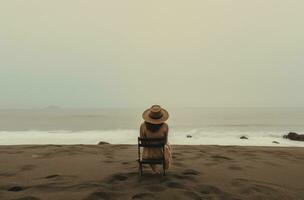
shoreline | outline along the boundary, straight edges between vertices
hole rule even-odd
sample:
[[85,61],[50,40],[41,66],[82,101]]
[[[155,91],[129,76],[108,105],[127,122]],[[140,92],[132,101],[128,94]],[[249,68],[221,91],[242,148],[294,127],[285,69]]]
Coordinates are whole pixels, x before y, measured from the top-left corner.
[[[64,131],[54,131],[50,132],[46,131],[30,131],[10,132],[0,131],[0,145],[46,145],[50,144],[61,145],[75,145],[79,144],[90,145],[94,145],[101,141],[107,142],[111,144],[128,144],[132,145],[136,144],[138,135],[138,130],[127,130],[110,130],[74,132]],[[289,147],[304,147],[304,141],[296,141],[283,138],[284,132],[269,132],[265,131],[255,132],[228,131],[224,132],[209,131],[197,129],[194,129],[190,131],[185,131],[171,130],[169,137],[170,144],[175,145],[212,145],[235,146],[258,146]],[[240,139],[243,136],[249,139]]]
[[[123,146],[136,147],[137,149],[137,144],[112,144],[108,143],[110,144],[26,144],[8,145],[2,144],[1,143],[0,148],[3,147],[55,147],[74,146],[92,147],[99,146]],[[300,149],[304,147],[300,146],[253,146],[247,145],[249,146],[241,145],[217,145],[201,144],[197,145],[189,144],[169,144],[173,147],[192,147],[190,146],[197,147],[221,147],[225,148],[226,147],[228,148],[232,147],[239,148],[237,147],[244,148],[258,148],[281,149],[279,148],[286,149]]]

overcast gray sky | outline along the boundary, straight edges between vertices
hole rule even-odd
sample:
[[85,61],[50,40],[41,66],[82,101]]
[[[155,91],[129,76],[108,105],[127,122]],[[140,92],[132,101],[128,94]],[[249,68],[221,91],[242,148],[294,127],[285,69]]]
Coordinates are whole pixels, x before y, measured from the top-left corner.
[[195,0],[183,1],[155,0],[151,1],[135,0],[108,1],[102,0],[50,0],[46,1],[36,0],[2,0],[0,4],[0,107],[4,108],[25,107],[42,107],[50,105],[58,105],[64,107],[136,107],[147,106],[155,103],[171,107],[200,106],[304,106],[304,11],[304,0],[232,0]]

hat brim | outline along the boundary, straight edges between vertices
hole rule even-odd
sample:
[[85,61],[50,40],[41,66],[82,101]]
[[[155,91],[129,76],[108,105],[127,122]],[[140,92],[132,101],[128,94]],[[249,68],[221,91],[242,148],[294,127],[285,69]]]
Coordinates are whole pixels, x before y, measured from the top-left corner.
[[161,124],[168,120],[169,116],[168,110],[167,112],[166,110],[162,108],[161,113],[162,111],[162,117],[158,119],[154,119],[149,116],[149,115],[151,111],[150,109],[145,110],[142,115],[143,119],[147,122],[153,124]]

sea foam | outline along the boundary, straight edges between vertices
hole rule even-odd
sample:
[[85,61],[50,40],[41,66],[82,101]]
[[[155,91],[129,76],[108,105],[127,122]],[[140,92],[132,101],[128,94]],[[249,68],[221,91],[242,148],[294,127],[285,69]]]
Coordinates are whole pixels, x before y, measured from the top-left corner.
[[[56,144],[65,144],[69,145],[76,144],[98,144],[98,142],[103,141],[113,144],[137,144],[138,130],[133,130],[127,129],[125,130],[107,130],[85,131],[74,132],[62,130],[56,131],[38,131],[34,130],[26,131],[0,131],[0,145],[29,145]],[[171,130],[169,136],[169,143],[176,145],[226,145],[249,146],[281,146],[304,147],[304,142],[293,141],[283,138],[284,133],[280,132],[258,131],[254,132],[236,131],[208,131],[200,129],[193,129],[185,131],[177,130],[178,131]],[[249,139],[240,139],[241,136],[245,136]],[[279,144],[272,142],[274,141],[278,142]]]

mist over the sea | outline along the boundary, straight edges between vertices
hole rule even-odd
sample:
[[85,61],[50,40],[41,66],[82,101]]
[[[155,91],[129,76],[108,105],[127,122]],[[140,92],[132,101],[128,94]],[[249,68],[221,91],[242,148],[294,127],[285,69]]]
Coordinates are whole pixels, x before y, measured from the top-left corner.
[[152,104],[160,104],[166,107],[248,107],[291,107],[304,106],[303,79],[304,32],[303,19],[304,2],[295,0],[284,0],[252,1],[236,0],[232,2],[222,0],[192,1],[163,1],[157,0],[149,2],[136,0],[128,1],[88,1],[77,0],[47,1],[34,0],[28,1],[10,0],[0,2],[0,108],[41,108],[51,105],[72,108],[91,108],[100,107],[104,108],[133,107],[144,109]]
[[[0,110],[0,131],[28,131],[32,130],[43,131],[70,131],[75,132],[79,131],[102,130],[123,130],[138,129],[140,124],[143,121],[142,116],[143,109],[126,108],[98,109],[70,109],[48,108],[46,109],[14,109]],[[170,114],[168,123],[172,129],[179,130],[188,130],[195,129],[216,130],[247,131],[280,131],[283,133],[289,131],[304,131],[304,108],[250,108],[219,107],[215,108],[167,108]]]

